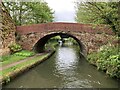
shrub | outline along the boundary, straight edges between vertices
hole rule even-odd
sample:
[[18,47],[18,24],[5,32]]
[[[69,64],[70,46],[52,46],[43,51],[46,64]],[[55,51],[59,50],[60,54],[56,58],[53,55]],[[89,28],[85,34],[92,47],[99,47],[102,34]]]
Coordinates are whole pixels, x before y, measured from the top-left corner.
[[98,54],[94,53],[89,55],[88,56],[87,58],[91,64],[96,65],[96,64],[98,57],[99,59]]
[[14,53],[22,50],[22,47],[18,44],[15,43],[9,46],[9,47],[12,53]]
[[119,57],[119,55],[112,55],[107,59],[110,61],[106,72],[108,74],[112,77],[115,77],[120,78],[120,60],[118,59]]
[[97,60],[97,68],[100,70],[106,71],[107,70],[107,66],[108,62],[104,60]]
[[99,53],[93,53],[89,55],[88,56],[88,61],[93,64],[96,65],[99,70],[103,70],[104,71],[109,75],[112,77],[115,77],[120,78],[120,52],[119,52],[117,47],[113,46],[102,46],[98,52]]

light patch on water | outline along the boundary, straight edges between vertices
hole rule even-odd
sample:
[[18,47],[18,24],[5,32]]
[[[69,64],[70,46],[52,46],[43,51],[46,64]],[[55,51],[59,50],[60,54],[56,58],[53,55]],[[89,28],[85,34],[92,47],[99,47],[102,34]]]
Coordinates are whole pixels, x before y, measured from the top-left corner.
[[[74,50],[70,48],[69,47],[66,52],[66,49],[67,48],[62,47],[64,48],[58,49],[57,53],[56,62],[56,67],[57,71],[61,74],[65,74],[65,71],[66,73],[69,69],[70,70],[74,71],[75,68],[77,63],[78,62],[77,57]],[[64,52],[65,52],[65,53],[64,54]]]

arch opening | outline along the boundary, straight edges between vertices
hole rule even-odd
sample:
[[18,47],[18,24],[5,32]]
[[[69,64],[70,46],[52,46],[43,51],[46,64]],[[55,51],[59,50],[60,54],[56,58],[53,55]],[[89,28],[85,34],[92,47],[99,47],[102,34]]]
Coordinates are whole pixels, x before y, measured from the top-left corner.
[[45,45],[49,39],[56,36],[60,36],[61,38],[65,38],[70,37],[74,39],[74,41],[75,39],[78,44],[80,48],[80,53],[84,56],[86,57],[87,54],[85,46],[79,39],[72,35],[67,33],[51,33],[53,34],[49,34],[39,39],[35,45],[34,44],[33,50],[37,53],[45,52],[44,51]]

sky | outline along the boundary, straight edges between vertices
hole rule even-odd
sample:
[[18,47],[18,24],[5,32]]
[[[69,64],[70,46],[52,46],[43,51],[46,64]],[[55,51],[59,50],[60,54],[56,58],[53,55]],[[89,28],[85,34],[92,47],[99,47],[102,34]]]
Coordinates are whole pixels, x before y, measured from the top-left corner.
[[74,20],[75,16],[75,3],[73,3],[77,0],[45,0],[48,4],[48,6],[52,9],[53,9],[54,12],[55,10],[54,18],[55,16],[55,21],[58,22],[75,22],[75,18]]

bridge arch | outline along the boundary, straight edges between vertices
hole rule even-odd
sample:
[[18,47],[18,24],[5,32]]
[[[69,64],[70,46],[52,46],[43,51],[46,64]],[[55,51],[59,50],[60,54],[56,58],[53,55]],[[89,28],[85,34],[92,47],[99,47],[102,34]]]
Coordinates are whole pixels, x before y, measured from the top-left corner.
[[[69,36],[74,38],[79,44],[79,46],[83,47],[81,52],[87,55],[87,54],[98,51],[100,47],[101,46],[106,44],[110,41],[108,40],[113,40],[114,36],[111,29],[107,26],[101,25],[97,25],[97,26],[93,28],[93,25],[88,24],[72,23],[54,22],[52,23],[35,24],[31,25],[21,26],[17,26],[16,28],[16,32],[18,35],[20,39],[17,42],[21,45],[23,49],[29,50],[36,49],[39,45],[42,47],[43,47],[48,39],[53,36],[58,35],[61,33],[65,34],[63,33],[69,34]],[[41,45],[40,44],[41,42]],[[41,49],[42,51],[42,48]]]
[[87,52],[85,46],[81,41],[82,40],[80,40],[73,35],[68,33],[51,33],[53,34],[48,34],[44,36],[37,41],[33,47],[33,50],[38,53],[45,51],[43,50],[45,46],[45,45],[49,39],[55,36],[57,36],[60,35],[58,36],[67,35],[69,37],[70,37],[77,41],[78,44],[80,48],[80,53],[85,56],[87,55]]

